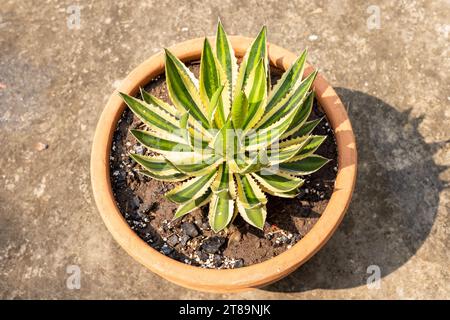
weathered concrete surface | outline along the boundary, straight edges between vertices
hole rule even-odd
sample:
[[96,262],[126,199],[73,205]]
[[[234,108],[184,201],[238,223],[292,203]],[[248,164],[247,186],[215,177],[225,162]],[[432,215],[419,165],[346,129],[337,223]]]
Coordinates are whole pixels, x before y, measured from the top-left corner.
[[[19,1],[9,0],[0,6],[0,262],[0,298],[236,298],[240,299],[317,298],[450,298],[449,241],[450,121],[449,34],[450,5],[449,1],[376,1],[381,11],[381,29],[369,30],[367,24],[369,1],[283,1],[262,3],[258,1],[161,1],[137,1],[131,6],[128,1]],[[114,241],[104,226],[94,204],[89,181],[89,160],[91,144],[96,122],[113,87],[134,67],[161,48],[189,38],[213,34],[219,14],[230,34],[255,35],[262,24],[268,25],[270,41],[298,52],[308,45],[311,60],[339,91],[350,112],[358,139],[360,160],[357,189],[349,212],[340,228],[324,249],[293,275],[269,288],[233,295],[213,295],[182,289],[155,276],[129,257]],[[67,265],[80,265],[82,274],[80,291],[66,288]],[[381,288],[369,290],[366,286],[368,265],[379,265],[382,275]],[[81,30],[68,29],[66,7],[81,4]],[[39,142],[49,144],[48,150],[37,151],[34,145]]]

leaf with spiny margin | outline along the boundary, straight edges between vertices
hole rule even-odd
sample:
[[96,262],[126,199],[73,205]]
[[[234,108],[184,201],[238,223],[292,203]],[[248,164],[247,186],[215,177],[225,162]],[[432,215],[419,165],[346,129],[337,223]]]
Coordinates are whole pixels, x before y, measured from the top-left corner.
[[262,58],[264,61],[265,69],[267,73],[268,67],[268,56],[266,38],[266,27],[264,26],[249,47],[246,52],[243,59],[240,64],[239,68],[238,75],[234,89],[234,94],[240,92],[245,86],[248,78],[251,72],[256,66]]
[[243,128],[247,131],[253,127],[260,120],[264,113],[267,96],[267,89],[265,68],[263,59],[260,59],[259,63],[256,66],[250,73],[244,91],[248,100],[248,109],[246,113],[246,118]]
[[293,134],[293,137],[306,136],[312,133],[312,132],[318,124],[322,121],[324,117],[313,120],[305,122],[303,125],[297,132]]
[[300,160],[308,157],[314,153],[325,140],[328,136],[322,136],[316,135],[318,136],[310,136],[306,144],[290,159],[285,162],[292,162]]
[[317,71],[310,74],[307,78],[303,80],[296,90],[294,90],[287,95],[288,99],[283,99],[282,102],[273,107],[270,111],[266,112],[255,128],[265,128],[271,125],[280,119],[293,108],[299,104],[302,104],[311,88],[317,74]]
[[183,112],[185,111],[189,111],[193,118],[199,122],[205,129],[209,129],[210,127],[209,123],[205,115],[205,109],[202,103],[198,89],[198,84],[195,78],[186,66],[175,56],[166,49],[165,52],[165,67],[166,81],[170,98],[179,111]]
[[245,138],[244,144],[247,151],[251,151],[260,149],[272,144],[278,141],[282,135],[289,127],[297,111],[301,107],[301,103],[292,108],[285,116],[274,123],[270,126],[266,128],[258,130],[252,130]]
[[214,55],[210,44],[207,38],[205,38],[204,41],[200,64],[199,82],[200,96],[202,100],[204,106],[208,106],[209,102],[212,98],[213,95],[220,86],[221,84],[219,73],[217,69]]
[[286,146],[282,146],[278,145],[278,147],[269,149],[267,153],[268,163],[268,165],[272,166],[277,164],[280,163],[290,161],[293,157],[297,156],[307,142],[309,140],[305,139],[302,139],[304,140],[299,143]]
[[[169,113],[171,117],[168,119],[170,120],[173,118],[179,118],[178,113],[179,115],[179,110],[175,107],[161,100],[145,91],[143,88],[140,88],[141,96],[146,103],[154,105],[158,107],[164,111]],[[191,133],[191,136],[195,134],[202,137],[202,140],[210,141],[212,137],[208,131],[199,123],[193,118],[189,118],[189,125],[192,127],[188,129]],[[198,131],[194,133],[193,130]]]
[[231,172],[241,175],[260,170],[260,169],[269,165],[269,161],[267,155],[267,151],[265,148],[261,148],[261,149],[248,152],[240,149],[240,151],[235,153],[232,158],[228,157],[227,163],[229,167]]
[[137,170],[138,173],[153,179],[160,181],[172,182],[176,182],[185,180],[190,177],[182,173],[176,173],[168,175],[162,175],[151,172],[147,170]]
[[211,190],[209,188],[205,193],[197,198],[194,199],[183,204],[178,207],[173,218],[173,220],[174,220],[183,216],[206,204],[211,200],[212,194]]
[[299,194],[299,190],[298,189],[294,189],[288,192],[279,193],[277,192],[273,192],[267,189],[266,189],[262,186],[261,185],[262,190],[273,196],[275,196],[285,198],[294,198]]
[[285,172],[296,176],[299,175],[307,175],[315,172],[325,165],[325,164],[329,162],[330,160],[319,155],[312,155],[299,161],[282,163],[278,165],[278,171]]
[[189,112],[185,112],[180,118],[179,125],[181,134],[184,140],[188,145],[192,145],[190,134],[188,128]]
[[205,193],[209,188],[215,177],[217,173],[217,170],[214,170],[207,174],[207,175],[196,177],[176,187],[164,195],[169,199],[174,202],[179,203],[185,203],[191,200],[199,197]]
[[190,176],[199,176],[207,174],[211,171],[216,169],[218,165],[224,161],[220,155],[210,154],[206,154],[193,152],[191,153],[187,153],[171,155],[166,155],[166,158],[177,170]]
[[150,104],[154,105],[167,112],[173,117],[176,117],[178,110],[173,106],[156,97],[152,95],[146,91],[141,87],[140,86],[140,91],[142,99],[149,104]]
[[[176,141],[161,138],[155,135],[148,131],[141,130],[135,129],[129,130],[135,138],[143,145],[148,149],[162,154],[173,153],[173,152],[177,153],[182,152],[191,152],[194,150],[192,146]],[[208,152],[208,149],[204,150]]]
[[239,143],[237,135],[233,127],[231,122],[231,118],[229,118],[221,129],[217,133],[212,143],[215,152],[220,155],[226,159],[230,159],[238,153]]
[[265,204],[268,202],[266,197],[257,184],[250,175],[242,175],[235,174],[236,179],[237,183],[237,204],[239,212],[244,220],[250,224],[262,230],[266,219],[267,212]]
[[150,172],[163,176],[168,175],[172,175],[176,173],[182,173],[178,170],[162,156],[148,156],[130,153],[130,157],[143,167],[145,169]]
[[232,89],[235,87],[236,83],[238,68],[237,60],[232,46],[225,32],[222,24],[220,20],[219,20],[217,28],[216,39],[216,55],[219,62],[226,75],[227,81],[227,87],[226,92],[230,101],[234,98],[232,94]]
[[231,161],[229,161],[230,170],[234,173],[241,174],[241,175],[249,173],[255,171],[260,170],[261,166],[259,161],[258,156],[258,155],[252,158],[247,158],[236,161],[238,159]]
[[[196,151],[202,150],[208,147],[210,139],[208,139],[198,131],[193,131],[189,126],[190,115],[189,112],[185,112],[180,118],[179,122],[180,132],[183,138],[183,142],[193,147]],[[161,138],[165,138],[163,135]]]
[[147,125],[153,130],[165,137],[178,142],[183,142],[183,138],[182,133],[177,123],[177,119],[173,117],[168,113],[153,105],[128,95],[124,93],[119,93],[122,98],[127,105],[138,118]]
[[245,92],[241,91],[235,97],[233,101],[231,112],[231,116],[233,125],[235,129],[240,129],[243,127],[245,120],[247,116],[248,106],[248,100],[246,95]]
[[234,201],[228,193],[223,193],[217,194],[213,193],[210,203],[208,217],[209,223],[213,231],[217,233],[225,228],[231,221],[233,217],[234,211]]
[[219,123],[224,120],[223,109],[219,107],[221,103],[222,93],[225,86],[221,85],[214,93],[212,97],[210,102],[208,102],[207,106],[207,113],[208,121],[210,122],[211,126],[213,126],[216,112],[219,108],[221,115],[219,115],[220,119],[218,119]]
[[213,195],[210,204],[209,214],[208,217],[210,225],[214,232],[217,232],[225,228],[230,222],[234,213],[234,202],[231,191],[234,187],[234,182],[232,174],[229,171],[227,164],[222,164],[219,168],[217,176],[211,186],[211,190],[213,191]]
[[260,184],[265,190],[268,190],[273,193],[283,193],[291,191],[301,186],[305,182],[302,179],[289,175],[281,173],[276,173],[269,170],[264,169],[263,171],[257,172],[251,174]]
[[270,110],[275,106],[290,92],[297,89],[302,80],[303,72],[304,71],[307,53],[306,48],[302,53],[283,74],[271,91],[268,98],[268,102],[266,108],[266,112]]
[[[203,105],[207,107],[207,116],[214,110],[218,110],[215,114],[215,121],[218,128],[221,128],[227,118],[231,108],[230,95],[228,89],[229,88],[227,76],[213,52],[209,40],[205,38],[204,43],[200,66],[200,95]],[[211,127],[214,124],[210,120]],[[217,96],[214,95],[218,92]]]
[[181,129],[186,129],[188,124],[189,114],[189,112],[184,113],[180,118],[180,121],[179,125]]
[[281,140],[290,136],[300,129],[306,121],[310,115],[312,110],[314,98],[314,93],[310,92],[308,96],[304,102],[302,103],[302,107],[298,110],[291,124],[284,134],[282,135]]
[[139,170],[139,173],[153,178],[160,181],[177,181],[184,180],[188,178],[188,176],[178,170],[168,162],[167,163],[166,159],[160,156],[147,156],[135,154],[130,154],[131,158],[144,168],[144,170]]
[[278,147],[279,148],[283,148],[298,144],[302,144],[309,139],[310,139],[310,136],[298,136],[300,137],[290,138],[279,142]]

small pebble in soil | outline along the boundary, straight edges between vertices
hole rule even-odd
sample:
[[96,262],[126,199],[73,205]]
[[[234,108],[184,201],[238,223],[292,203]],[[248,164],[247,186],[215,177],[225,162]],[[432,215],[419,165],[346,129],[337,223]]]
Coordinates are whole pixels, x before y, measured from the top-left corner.
[[241,241],[242,235],[240,231],[236,230],[229,236],[228,244],[231,245],[239,245],[237,244]]
[[48,148],[48,144],[42,143],[43,142],[39,142],[35,144],[35,150],[38,151],[42,151],[47,149]]
[[195,237],[198,235],[198,231],[196,227],[193,223],[188,222],[184,222],[181,227],[184,233],[185,234],[191,237]]
[[204,261],[208,260],[209,256],[208,254],[202,251],[197,251],[196,254],[198,258],[202,261]]
[[244,261],[243,259],[240,259],[236,260],[233,267],[235,268],[239,268],[244,266]]
[[177,235],[175,234],[171,235],[167,240],[167,244],[168,244],[173,247],[177,244],[178,244],[179,240]]
[[212,254],[216,253],[225,242],[225,239],[221,237],[214,236],[207,239],[202,243],[201,247],[204,252]]
[[144,149],[142,145],[135,144],[133,148],[135,153],[141,155],[145,154],[144,153]]
[[173,249],[166,244],[164,244],[161,248],[161,252],[166,255],[170,255],[168,254],[172,253]]
[[138,213],[142,214],[146,214],[150,212],[153,209],[154,205],[153,203],[144,202],[139,205]]
[[132,200],[131,204],[133,209],[136,209],[140,207],[141,201],[139,197],[137,196],[136,196],[132,198]]
[[214,254],[213,261],[215,267],[220,267],[222,264],[222,257],[220,255],[216,254]]
[[182,246],[185,246],[189,240],[191,238],[187,235],[183,235],[183,236],[179,238],[179,241]]

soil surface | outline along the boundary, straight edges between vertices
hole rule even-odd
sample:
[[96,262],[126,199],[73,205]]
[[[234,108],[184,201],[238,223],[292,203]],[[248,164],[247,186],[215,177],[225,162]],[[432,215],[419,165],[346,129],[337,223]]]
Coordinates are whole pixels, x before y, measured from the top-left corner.
[[[337,149],[333,133],[325,117],[312,133],[329,136],[316,153],[324,156],[332,160],[316,173],[304,177],[306,181],[299,195],[293,199],[273,197],[268,195],[267,218],[264,230],[260,230],[249,225],[238,215],[229,227],[218,233],[214,233],[209,226],[207,218],[208,205],[172,222],[177,206],[164,197],[165,193],[174,187],[176,183],[161,182],[139,175],[136,171],[139,166],[129,157],[129,153],[152,154],[139,144],[129,132],[131,128],[144,127],[143,123],[127,108],[118,123],[114,136],[110,160],[112,188],[119,208],[132,229],[147,243],[164,254],[185,263],[208,268],[235,268],[255,264],[269,259],[289,249],[307,233],[317,221],[327,205],[332,193],[337,171]],[[170,102],[163,74],[146,85],[146,90],[166,102]],[[316,101],[310,119],[314,119],[324,115]],[[281,72],[273,68],[271,72],[273,83],[280,78]],[[188,66],[198,77],[199,65],[194,62]]]

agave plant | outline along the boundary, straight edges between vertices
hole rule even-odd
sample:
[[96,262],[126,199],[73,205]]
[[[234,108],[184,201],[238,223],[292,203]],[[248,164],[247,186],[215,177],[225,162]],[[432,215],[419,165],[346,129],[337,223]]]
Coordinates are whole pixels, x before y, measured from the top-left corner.
[[307,50],[302,53],[271,89],[266,31],[264,26],[250,46],[239,65],[228,37],[219,20],[214,50],[209,40],[205,38],[200,62],[199,81],[179,58],[165,49],[165,72],[168,92],[173,105],[164,102],[142,89],[140,99],[121,93],[122,98],[135,115],[146,125],[148,130],[130,130],[138,142],[150,150],[152,155],[129,154],[142,168],[141,173],[157,180],[175,182],[183,181],[165,195],[172,201],[179,204],[174,219],[179,218],[209,203],[209,224],[216,233],[225,228],[239,212],[246,222],[262,230],[266,219],[266,193],[274,196],[292,198],[296,196],[304,181],[301,177],[319,170],[329,160],[314,153],[326,137],[310,134],[321,119],[307,121],[312,109],[314,96],[311,86],[318,72],[313,72],[303,78]]

